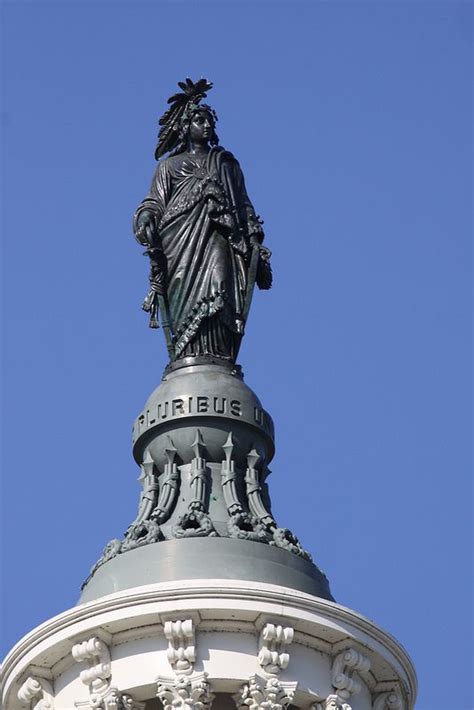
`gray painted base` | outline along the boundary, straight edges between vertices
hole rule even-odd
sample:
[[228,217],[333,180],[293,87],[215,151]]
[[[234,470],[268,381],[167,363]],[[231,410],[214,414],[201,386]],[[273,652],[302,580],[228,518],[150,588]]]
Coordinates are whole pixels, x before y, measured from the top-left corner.
[[79,603],[85,603],[106,595],[134,587],[156,583],[190,579],[234,579],[279,585],[333,601],[327,578],[313,563],[283,549],[261,543],[238,539],[205,537],[169,540],[147,545],[121,554],[101,566],[83,590]]

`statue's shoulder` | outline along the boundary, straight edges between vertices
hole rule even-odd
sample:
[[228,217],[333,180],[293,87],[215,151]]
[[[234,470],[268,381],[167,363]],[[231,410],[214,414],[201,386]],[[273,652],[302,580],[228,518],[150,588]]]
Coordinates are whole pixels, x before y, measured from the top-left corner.
[[162,169],[164,170],[172,168],[182,163],[183,159],[183,153],[179,153],[177,154],[164,157],[159,160],[157,165],[157,169]]
[[215,146],[211,148],[211,153],[218,157],[222,160],[227,160],[237,162],[237,160],[231,151],[227,150],[222,146]]
[[179,172],[182,166],[185,156],[184,152],[179,154],[163,157],[156,163],[155,176],[158,178],[166,179],[170,176],[172,176]]
[[234,166],[238,168],[240,167],[238,161],[235,157],[232,152],[228,150],[221,146],[216,146],[211,149],[211,159],[214,159],[218,165],[222,165]]

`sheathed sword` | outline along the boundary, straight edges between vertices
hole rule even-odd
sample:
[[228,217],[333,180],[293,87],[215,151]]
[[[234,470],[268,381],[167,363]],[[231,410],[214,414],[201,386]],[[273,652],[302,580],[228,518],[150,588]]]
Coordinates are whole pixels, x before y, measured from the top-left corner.
[[161,319],[162,327],[165,335],[166,347],[171,361],[174,357],[175,353],[171,325],[171,320],[167,295],[166,292],[163,294],[157,294],[158,303],[161,314]]
[[256,279],[258,264],[260,256],[259,244],[255,242],[252,246],[252,253],[249,266],[247,280],[247,286],[242,316],[244,325],[246,323],[252,300]]

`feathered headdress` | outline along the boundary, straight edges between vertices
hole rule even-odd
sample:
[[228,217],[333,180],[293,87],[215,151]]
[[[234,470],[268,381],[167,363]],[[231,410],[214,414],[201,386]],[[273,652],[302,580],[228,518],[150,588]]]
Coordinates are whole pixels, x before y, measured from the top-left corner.
[[183,119],[192,111],[194,112],[198,107],[199,102],[206,96],[208,91],[212,88],[213,84],[206,79],[202,78],[195,83],[188,77],[184,82],[178,82],[178,86],[182,89],[182,93],[177,93],[170,97],[167,102],[170,106],[162,116],[159,121],[160,128],[158,136],[158,141],[155,153],[156,161],[166,153],[171,151],[179,144],[180,140],[181,127]]

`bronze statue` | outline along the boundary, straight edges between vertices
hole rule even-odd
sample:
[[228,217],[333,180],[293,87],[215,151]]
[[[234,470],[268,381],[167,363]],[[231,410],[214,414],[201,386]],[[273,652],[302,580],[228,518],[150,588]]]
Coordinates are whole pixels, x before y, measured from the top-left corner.
[[200,102],[213,85],[204,79],[195,82],[187,80],[178,84],[182,90],[168,99],[170,106],[160,120],[160,128],[155,156],[158,160],[168,153],[167,157],[158,162],[149,194],[137,209],[133,223],[136,238],[150,258],[150,290],[142,307],[150,313],[150,327],[158,327],[159,311],[171,360],[190,357],[215,358],[235,362],[243,334],[255,283],[262,289],[270,289],[272,281],[269,250],[262,246],[264,235],[262,224],[249,199],[239,164],[231,153],[219,146],[215,128],[218,117],[211,107]]

